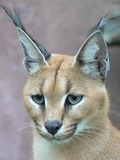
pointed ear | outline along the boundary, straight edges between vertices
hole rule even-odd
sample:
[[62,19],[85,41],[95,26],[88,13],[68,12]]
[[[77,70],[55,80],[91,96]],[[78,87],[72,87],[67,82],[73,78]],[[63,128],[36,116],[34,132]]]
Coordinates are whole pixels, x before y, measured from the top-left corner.
[[30,74],[31,74],[37,71],[41,65],[48,65],[47,60],[50,56],[50,55],[46,50],[44,47],[34,40],[27,34],[26,30],[23,25],[20,19],[19,12],[16,10],[15,10],[13,15],[12,11],[11,13],[9,9],[2,5],[0,5],[0,7],[2,7],[6,13],[10,18],[14,24],[17,28],[19,39],[21,43],[24,50],[25,56],[24,63],[25,67]]
[[96,31],[90,35],[83,44],[80,48],[74,59],[73,65],[80,67],[81,70],[86,74],[91,76],[92,77],[100,76],[102,80],[103,79],[104,80],[107,75],[107,71],[110,69],[110,65],[109,61],[108,52],[107,46],[100,31]]
[[17,28],[18,32],[18,36],[24,50],[25,56],[24,63],[25,67],[29,73],[33,73],[37,71],[41,65],[46,64],[44,65],[48,65],[47,61],[45,59],[46,57],[44,55],[33,40],[21,29],[18,26]]

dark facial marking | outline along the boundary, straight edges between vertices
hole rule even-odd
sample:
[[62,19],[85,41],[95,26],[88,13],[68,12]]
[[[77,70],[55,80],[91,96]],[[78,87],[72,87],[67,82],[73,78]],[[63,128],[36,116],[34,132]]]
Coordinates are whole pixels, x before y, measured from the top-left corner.
[[66,86],[66,93],[69,93],[72,85],[70,81],[68,79]]
[[64,60],[61,60],[59,64],[56,69],[55,78],[55,82],[53,88],[54,91],[56,85],[56,81],[59,69],[60,69],[61,65]]

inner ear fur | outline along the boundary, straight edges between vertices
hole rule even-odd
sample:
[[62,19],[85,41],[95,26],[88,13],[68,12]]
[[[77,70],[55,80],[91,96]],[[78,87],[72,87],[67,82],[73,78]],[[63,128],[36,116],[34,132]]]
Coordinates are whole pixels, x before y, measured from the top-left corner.
[[18,32],[18,36],[23,48],[25,54],[24,63],[25,67],[29,73],[33,73],[37,71],[41,65],[44,65],[42,64],[49,66],[44,55],[38,47],[34,42],[24,31],[17,27]]
[[110,68],[109,58],[108,53],[108,49],[106,44],[104,40],[101,32],[99,31],[95,31],[86,39],[78,51],[74,59],[73,64],[74,65],[80,67],[81,70],[86,74],[92,77],[100,76],[100,78],[105,79],[107,75],[107,72]]

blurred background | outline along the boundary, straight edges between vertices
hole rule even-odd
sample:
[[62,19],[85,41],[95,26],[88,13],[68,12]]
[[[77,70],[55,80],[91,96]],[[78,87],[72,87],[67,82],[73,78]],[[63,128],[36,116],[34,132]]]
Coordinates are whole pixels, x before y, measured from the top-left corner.
[[[75,55],[80,46],[85,39],[91,27],[98,22],[101,17],[102,16],[111,11],[119,8],[119,1],[109,0],[53,0],[13,0],[2,0],[0,3],[6,6],[13,11],[14,7],[18,8],[20,11],[22,21],[28,32],[33,38],[39,42],[50,52],[54,52],[67,53],[73,55]],[[22,104],[22,90],[26,81],[26,73],[22,65],[23,55],[22,49],[18,40],[16,29],[9,19],[6,15],[4,11],[0,8],[0,160],[32,160],[32,133],[30,125],[28,116]],[[116,127],[120,128],[120,61],[120,47],[109,47],[109,52],[111,64],[111,69],[109,73],[107,78],[106,83],[110,97],[110,102],[111,102],[109,115],[112,121]]]

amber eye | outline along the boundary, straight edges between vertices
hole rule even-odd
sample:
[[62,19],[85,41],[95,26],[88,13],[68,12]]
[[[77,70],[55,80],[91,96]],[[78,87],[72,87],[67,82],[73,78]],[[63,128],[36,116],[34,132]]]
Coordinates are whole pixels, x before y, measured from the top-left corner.
[[67,99],[67,104],[72,105],[76,105],[77,104],[82,100],[83,96],[81,95],[74,95],[70,94],[70,96],[69,94],[67,98],[66,101]]
[[42,105],[45,103],[45,99],[43,95],[41,94],[37,94],[39,95],[33,95],[31,96],[33,101],[37,104]]

